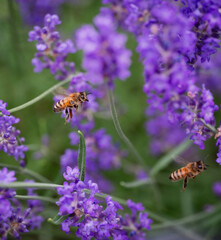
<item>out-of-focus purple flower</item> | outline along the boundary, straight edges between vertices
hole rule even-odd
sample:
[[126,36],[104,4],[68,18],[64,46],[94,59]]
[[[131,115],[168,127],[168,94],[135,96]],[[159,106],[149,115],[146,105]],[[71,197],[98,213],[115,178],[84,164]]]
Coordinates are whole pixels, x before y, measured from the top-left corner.
[[221,91],[221,85],[220,87],[221,77],[221,67],[220,69],[221,63],[221,51],[218,51],[217,53],[212,56],[209,62],[205,61],[207,62],[202,63],[198,61],[196,69],[197,73],[197,81],[202,84],[203,84],[209,89],[216,95],[219,95]]
[[[16,129],[13,125],[18,123],[20,120],[11,115],[10,114],[6,109],[7,104],[5,102],[3,105],[3,101],[0,101],[0,110],[3,114],[4,115],[0,116],[0,150],[2,150],[10,156],[14,156],[15,160],[20,160],[20,165],[24,167],[24,162],[23,160],[25,156],[23,153],[29,149],[24,145],[21,144],[24,142],[24,138],[19,138],[20,133],[20,131]],[[18,137],[20,142],[19,144],[17,139]]]
[[[0,231],[1,239],[6,240],[9,234],[16,238],[16,239],[20,239],[20,233],[27,232],[36,228],[39,228],[43,220],[42,216],[39,216],[39,212],[43,211],[42,205],[39,200],[27,200],[27,209],[22,211],[22,206],[18,200],[13,198],[17,193],[12,189],[2,189],[1,187],[0,192]],[[16,179],[14,176],[15,172],[10,170],[9,172],[7,168],[3,168],[0,172],[0,181],[6,184],[15,181]],[[28,195],[36,195],[33,189],[28,189]]]
[[75,64],[72,62],[66,62],[67,55],[76,51],[73,43],[69,38],[65,41],[61,41],[59,34],[55,29],[56,25],[61,23],[58,16],[54,15],[46,14],[44,18],[44,27],[35,26],[33,30],[29,32],[29,41],[37,41],[36,48],[38,52],[35,54],[35,58],[32,59],[32,63],[35,67],[34,72],[41,72],[45,68],[50,69],[51,73],[55,75],[57,79],[62,80],[66,78],[69,74],[75,72]]
[[91,83],[96,84],[101,84],[107,81],[112,86],[116,77],[124,81],[130,74],[129,68],[131,62],[130,60],[131,52],[125,48],[125,44],[127,39],[125,35],[117,33],[114,24],[114,20],[109,12],[104,10],[100,14],[95,17],[94,22],[97,29],[90,25],[86,25],[79,29],[76,33],[76,41],[78,49],[82,49],[84,54],[83,62],[83,66],[87,73],[88,79]]
[[[141,230],[145,229],[150,230],[150,226],[153,221],[147,217],[147,213],[140,212],[144,210],[144,209],[141,203],[136,204],[129,200],[128,202],[128,206],[132,211],[132,216],[126,214],[125,217],[118,215],[117,210],[123,208],[116,202],[114,202],[110,196],[105,197],[106,208],[99,204],[102,203],[95,198],[95,194],[99,192],[98,185],[89,180],[86,184],[80,181],[81,180],[75,178],[73,183],[64,182],[63,188],[58,188],[57,191],[61,196],[57,204],[59,207],[59,215],[69,215],[67,219],[62,224],[61,229],[67,233],[70,233],[70,227],[72,226],[77,227],[76,236],[82,239],[88,239],[92,238],[99,239],[106,239],[110,237],[117,239],[136,239],[130,236],[132,231],[140,239],[146,239],[146,234]],[[77,168],[72,169],[68,168],[66,172],[78,172]],[[90,195],[88,195],[82,190],[86,188],[90,189]],[[139,222],[137,222],[137,214],[139,211],[139,215],[138,218]],[[124,230],[125,227],[128,230]]]
[[47,155],[49,146],[49,136],[47,134],[43,134],[42,138],[41,139],[41,144],[39,148],[40,148],[39,150],[33,153],[33,158],[37,160],[41,158],[42,158]]
[[186,135],[184,131],[179,125],[179,124],[174,123],[170,123],[168,120],[168,116],[166,114],[162,114],[150,119],[146,122],[146,130],[147,132],[151,137],[150,147],[149,147],[152,154],[157,155],[161,154],[170,150],[176,146],[180,143],[185,139]]
[[217,196],[221,197],[221,182],[215,182],[213,185],[213,191]]
[[58,13],[60,7],[63,3],[67,1],[68,0],[31,0],[27,1],[23,0],[16,0],[18,3],[22,18],[25,23],[31,25],[42,24],[44,16],[49,13],[52,14]]
[[15,172],[13,171],[7,171],[9,170],[5,167],[1,170],[0,171],[0,182],[6,184],[12,182],[16,180],[15,176],[14,178]]
[[204,204],[204,211],[208,213],[210,213],[214,211],[214,206],[210,204],[206,204],[205,206]]

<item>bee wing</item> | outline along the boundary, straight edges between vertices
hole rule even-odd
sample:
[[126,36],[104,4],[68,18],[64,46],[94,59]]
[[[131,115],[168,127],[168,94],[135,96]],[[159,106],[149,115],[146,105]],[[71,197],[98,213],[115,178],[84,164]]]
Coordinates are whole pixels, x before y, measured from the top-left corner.
[[[182,158],[184,157],[178,156],[177,155],[172,157],[176,163],[180,164],[181,165],[188,165],[186,164],[190,163],[190,161],[186,159]],[[192,160],[191,162],[193,162]]]
[[69,91],[64,88],[60,86],[61,87],[59,87],[55,89],[57,90],[53,91],[53,95],[57,96],[55,97],[65,98],[63,97],[68,97],[71,93]]

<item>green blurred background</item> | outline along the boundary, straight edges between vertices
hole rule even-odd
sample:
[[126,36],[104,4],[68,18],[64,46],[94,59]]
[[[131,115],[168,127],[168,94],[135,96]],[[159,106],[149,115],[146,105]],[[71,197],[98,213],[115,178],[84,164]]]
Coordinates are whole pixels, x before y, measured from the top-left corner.
[[[103,173],[114,184],[115,188],[111,195],[143,203],[145,207],[171,220],[185,217],[198,212],[203,212],[206,205],[218,204],[220,200],[215,196],[212,190],[213,183],[221,179],[220,173],[221,169],[215,161],[217,149],[215,145],[215,141],[211,138],[206,145],[206,150],[201,152],[196,148],[197,159],[209,155],[207,162],[209,166],[208,171],[197,177],[195,181],[190,180],[186,192],[181,192],[183,182],[173,183],[168,179],[169,174],[180,166],[172,163],[156,175],[156,185],[145,185],[135,188],[125,188],[120,185],[121,181],[127,182],[135,180],[134,175],[126,173],[124,169],[129,168],[133,172],[132,164],[137,163],[129,152],[128,158],[122,159],[122,169]],[[25,25],[22,21],[16,1],[2,0],[0,11],[0,74],[1,78],[0,91],[0,99],[8,103],[8,109],[18,106],[37,96],[58,82],[46,69],[41,73],[34,73],[31,61],[35,52],[35,44],[27,41],[29,32],[33,27]],[[69,125],[64,125],[64,119],[52,111],[53,102],[51,94],[42,100],[31,106],[13,114],[16,117],[20,118],[20,122],[16,127],[21,130],[21,136],[26,138],[25,144],[30,147],[30,151],[26,154],[27,168],[36,171],[59,185],[63,181],[60,171],[60,157],[66,149],[71,147],[68,135],[70,131]],[[134,37],[129,34],[127,47],[133,50],[131,76],[126,82],[116,81],[116,86],[114,94],[119,106],[127,110],[124,114],[120,114],[120,123],[125,133],[146,161],[147,166],[154,166],[160,157],[151,156],[148,147],[148,142],[152,140],[148,138],[144,126],[146,119],[144,112],[146,107],[146,97],[142,89],[143,85],[142,67],[138,60],[138,56],[135,51],[136,43]],[[62,24],[57,27],[63,39],[71,38],[77,28],[86,23],[91,24],[95,15],[99,13],[101,5],[100,1],[87,1],[83,4],[64,4],[61,9],[60,16]],[[214,216],[201,222],[197,221],[185,226],[188,230],[192,229],[204,234],[208,238],[219,239],[219,231],[221,220],[220,210]],[[74,239],[73,234],[68,236],[60,230],[60,226],[55,226],[45,221],[41,230],[22,235],[22,239]],[[147,233],[148,239],[189,239],[186,235],[182,234],[171,228],[160,228]],[[103,127],[107,129],[107,133],[111,134],[114,140],[121,143],[122,148],[127,149],[117,134],[111,119],[96,118],[96,129]],[[44,157],[39,160],[33,159],[33,153],[41,148],[41,138],[43,134],[48,134],[50,139],[49,145]],[[46,203],[44,214],[45,219],[56,214],[57,208]],[[7,164],[18,165],[13,158],[1,152],[0,161]],[[81,54],[76,54],[68,60],[75,62],[80,68],[81,62]],[[39,191],[40,194],[48,196],[56,196],[54,192]],[[26,179],[26,176],[19,175],[18,180]],[[154,224],[159,223],[154,220]]]

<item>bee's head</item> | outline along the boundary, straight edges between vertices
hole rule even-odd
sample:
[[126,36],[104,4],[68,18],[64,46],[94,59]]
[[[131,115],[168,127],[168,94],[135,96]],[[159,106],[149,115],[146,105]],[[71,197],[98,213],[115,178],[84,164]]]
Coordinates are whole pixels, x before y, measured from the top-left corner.
[[208,165],[207,165],[201,160],[197,162],[198,169],[201,171],[206,170]]
[[82,101],[87,101],[88,102],[89,101],[87,97],[88,94],[85,92],[80,92],[80,97]]

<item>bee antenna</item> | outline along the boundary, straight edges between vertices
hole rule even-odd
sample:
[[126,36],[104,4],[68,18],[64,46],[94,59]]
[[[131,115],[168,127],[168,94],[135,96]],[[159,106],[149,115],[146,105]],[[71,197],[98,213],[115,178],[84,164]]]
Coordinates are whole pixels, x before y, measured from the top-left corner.
[[86,95],[88,95],[93,94],[91,92],[87,92],[86,90]]

